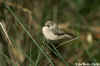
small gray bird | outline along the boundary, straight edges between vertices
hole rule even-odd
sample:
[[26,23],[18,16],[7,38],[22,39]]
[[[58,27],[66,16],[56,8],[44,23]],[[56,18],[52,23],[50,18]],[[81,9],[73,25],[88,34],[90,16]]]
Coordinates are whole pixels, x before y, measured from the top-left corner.
[[47,40],[58,40],[66,38],[68,39],[72,39],[74,36],[72,34],[64,32],[63,30],[59,29],[57,24],[51,21],[47,21],[45,24],[45,25],[42,29],[43,34]]
[[[68,48],[62,47],[66,44],[62,44],[62,43],[70,40],[76,37],[77,36],[75,36],[72,34],[67,32],[67,33],[62,30],[57,26],[59,25],[52,21],[47,21],[43,27],[42,30],[42,32],[46,40],[47,44],[46,44],[47,46],[48,44],[47,49],[50,50],[50,52],[52,56],[56,58],[55,54],[53,53],[56,52],[55,49],[56,48],[62,55],[66,57],[67,49]],[[52,51],[49,49],[48,48],[49,45],[49,48],[51,48],[54,52],[51,52]]]
[[[55,53],[53,53],[57,51],[55,51],[55,47],[65,58],[68,51],[66,47],[62,47],[66,44],[63,44],[63,42],[69,41],[75,38],[75,37],[77,37],[72,34],[67,32],[67,33],[62,30],[57,26],[59,25],[52,21],[47,21],[43,27],[42,30],[42,32],[46,40],[47,44],[46,45],[48,50],[50,50],[50,51],[47,52],[50,52],[53,57],[57,58]],[[51,52],[50,47],[52,50],[52,52]],[[48,47],[49,45],[49,49]],[[48,46],[47,47],[47,45],[48,45]]]

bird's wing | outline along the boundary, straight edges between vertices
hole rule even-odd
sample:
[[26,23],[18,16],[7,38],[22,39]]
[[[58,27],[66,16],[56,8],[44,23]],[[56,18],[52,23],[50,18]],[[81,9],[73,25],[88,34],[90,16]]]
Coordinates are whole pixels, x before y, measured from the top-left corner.
[[66,32],[62,31],[64,30],[58,29],[55,31],[54,32],[55,34],[61,36],[65,36],[65,38],[69,38],[70,39],[75,37],[72,33]]

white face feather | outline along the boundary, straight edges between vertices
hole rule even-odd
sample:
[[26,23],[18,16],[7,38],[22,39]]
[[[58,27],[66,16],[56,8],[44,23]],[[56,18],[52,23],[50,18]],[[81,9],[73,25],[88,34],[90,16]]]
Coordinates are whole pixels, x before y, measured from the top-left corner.
[[42,30],[43,34],[44,35],[46,39],[50,40],[54,40],[58,38],[58,36],[53,33],[51,29],[50,29],[46,26],[44,26]]

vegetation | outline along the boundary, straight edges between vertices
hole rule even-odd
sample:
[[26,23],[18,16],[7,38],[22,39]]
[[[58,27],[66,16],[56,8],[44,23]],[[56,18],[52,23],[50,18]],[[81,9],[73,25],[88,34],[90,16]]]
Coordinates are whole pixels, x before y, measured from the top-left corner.
[[[75,66],[75,63],[100,63],[100,56],[99,58],[100,52],[100,45],[99,47],[100,41],[100,0],[0,0],[0,66]],[[78,37],[80,38],[74,40],[64,41],[62,44],[64,45],[58,46],[62,48],[59,50],[64,50],[61,54],[58,49],[54,46],[51,46],[55,49],[51,50],[53,49],[47,44],[45,39],[42,33],[42,28],[46,21],[47,21],[50,20],[57,23],[61,29],[63,29],[68,32],[72,33]],[[50,52],[52,52],[57,57],[52,56]]]

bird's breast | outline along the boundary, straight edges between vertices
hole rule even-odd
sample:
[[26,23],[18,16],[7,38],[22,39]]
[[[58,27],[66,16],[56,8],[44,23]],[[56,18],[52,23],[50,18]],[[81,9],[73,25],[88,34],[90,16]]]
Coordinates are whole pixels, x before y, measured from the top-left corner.
[[46,39],[51,40],[55,40],[59,37],[53,33],[50,29],[47,28],[49,27],[45,27],[42,29],[43,35],[44,35]]

